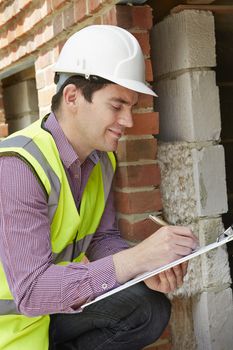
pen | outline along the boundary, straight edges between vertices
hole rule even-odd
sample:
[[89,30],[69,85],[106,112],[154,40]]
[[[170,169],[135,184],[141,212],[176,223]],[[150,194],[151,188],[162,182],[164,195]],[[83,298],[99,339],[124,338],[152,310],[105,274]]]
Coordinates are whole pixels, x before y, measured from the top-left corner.
[[169,224],[162,219],[156,216],[150,215],[149,214],[149,218],[156,223],[161,226],[168,226]]
[[[150,215],[149,214],[149,218],[153,221],[161,226],[168,226],[169,224],[162,219],[156,216]],[[196,251],[200,248],[198,244],[197,248],[192,250],[192,253],[196,252]]]
[[[150,215],[149,214],[149,218],[153,221],[161,226],[168,226],[169,224],[162,219],[156,216]],[[193,249],[192,253],[196,252],[196,251],[200,248],[198,244],[197,247],[194,249]],[[227,233],[225,232],[224,232],[225,234]]]

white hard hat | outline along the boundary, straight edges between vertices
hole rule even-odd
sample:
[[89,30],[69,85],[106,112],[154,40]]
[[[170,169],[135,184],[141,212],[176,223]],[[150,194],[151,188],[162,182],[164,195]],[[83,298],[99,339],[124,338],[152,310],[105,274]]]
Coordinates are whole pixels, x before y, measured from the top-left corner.
[[110,25],[92,25],[82,29],[71,36],[64,45],[57,62],[54,67],[54,71],[60,73],[63,83],[70,75],[82,75],[88,78],[92,76],[100,77],[127,88],[137,92],[148,94],[155,96],[157,95],[147,85],[145,81],[145,63],[143,54],[139,44],[135,37],[127,31],[119,27]]

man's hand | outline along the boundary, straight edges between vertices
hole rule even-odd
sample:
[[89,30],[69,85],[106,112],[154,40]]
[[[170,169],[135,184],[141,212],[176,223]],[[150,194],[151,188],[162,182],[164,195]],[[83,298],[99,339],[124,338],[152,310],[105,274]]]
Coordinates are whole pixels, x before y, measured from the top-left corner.
[[[117,253],[113,255],[113,260],[115,267],[117,282],[123,283],[136,276],[142,273],[150,271],[179,259],[191,253],[198,245],[198,240],[189,227],[175,226],[166,226],[162,227],[140,243],[133,247]],[[157,283],[155,282],[157,286],[156,288],[161,288],[161,286],[169,283],[170,287],[168,288],[174,288],[173,286],[181,282],[180,277],[178,277],[179,271],[177,267],[162,275],[163,283],[156,276]],[[174,276],[176,276],[176,282],[174,282]],[[167,282],[163,278],[165,275]]]
[[164,271],[157,275],[151,277],[145,280],[144,282],[147,286],[149,288],[153,290],[158,291],[163,293],[167,293],[175,291],[177,288],[181,287],[183,283],[183,279],[187,272],[188,262],[183,263],[165,271]]

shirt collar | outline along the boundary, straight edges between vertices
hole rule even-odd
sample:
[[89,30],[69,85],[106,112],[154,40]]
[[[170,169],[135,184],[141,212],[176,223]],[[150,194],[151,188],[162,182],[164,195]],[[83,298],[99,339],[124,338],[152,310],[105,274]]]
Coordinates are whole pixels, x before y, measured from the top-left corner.
[[[78,155],[77,155],[72,146],[67,139],[61,127],[56,118],[55,113],[51,112],[46,120],[44,124],[45,128],[50,132],[53,137],[59,152],[60,156],[61,159],[66,168],[69,168],[73,163],[78,161],[80,163]],[[95,150],[87,157],[95,164],[97,164],[101,156],[101,152]]]

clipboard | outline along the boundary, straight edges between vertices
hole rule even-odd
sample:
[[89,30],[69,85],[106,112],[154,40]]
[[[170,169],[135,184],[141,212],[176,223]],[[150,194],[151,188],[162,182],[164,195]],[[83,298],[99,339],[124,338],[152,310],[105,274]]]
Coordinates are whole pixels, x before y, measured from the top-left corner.
[[208,252],[225,244],[233,240],[233,225],[232,225],[217,237],[217,241],[204,247],[200,247],[190,254],[172,262],[166,265],[160,267],[154,270],[139,275],[116,288],[109,291],[99,296],[93,300],[81,306],[81,310],[88,306],[103,299],[116,293],[140,282],[146,280],[146,279],[162,272],[182,263],[196,257]]

